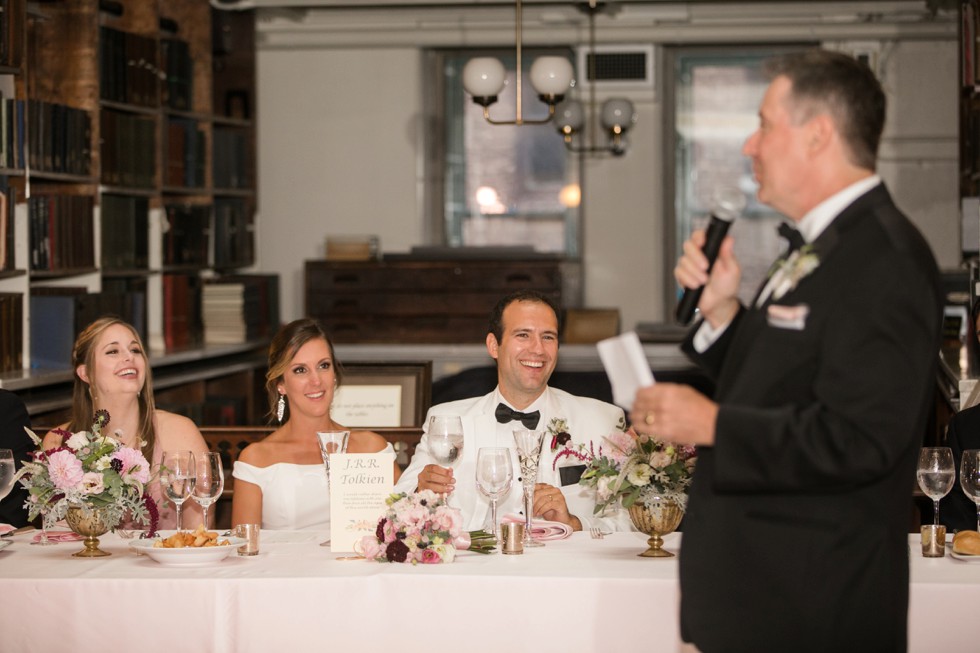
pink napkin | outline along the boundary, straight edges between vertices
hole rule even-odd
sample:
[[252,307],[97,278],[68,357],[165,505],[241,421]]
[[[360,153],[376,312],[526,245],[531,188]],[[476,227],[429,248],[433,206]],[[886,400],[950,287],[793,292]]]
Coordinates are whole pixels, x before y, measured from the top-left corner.
[[0,523],[0,535],[2,535],[8,532],[15,530],[15,526],[14,528],[11,524]]
[[[70,531],[48,531],[47,536],[48,540],[54,542],[69,542],[80,541],[84,539],[82,536]],[[42,536],[39,530],[33,537],[33,542],[39,542]]]
[[[570,536],[572,532],[572,528],[564,523],[539,519],[532,519],[531,536],[534,540],[544,541],[565,539]],[[502,523],[524,523],[524,518],[515,514],[508,514],[501,519]]]

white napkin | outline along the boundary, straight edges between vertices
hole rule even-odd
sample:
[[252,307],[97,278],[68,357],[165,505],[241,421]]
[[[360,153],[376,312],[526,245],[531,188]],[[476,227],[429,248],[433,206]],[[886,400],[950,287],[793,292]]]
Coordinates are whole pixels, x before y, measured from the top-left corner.
[[[531,536],[534,540],[544,541],[553,540],[560,540],[569,537],[573,531],[571,527],[566,524],[559,522],[540,519],[532,519]],[[502,523],[525,523],[524,517],[514,514],[507,514],[501,519]]]

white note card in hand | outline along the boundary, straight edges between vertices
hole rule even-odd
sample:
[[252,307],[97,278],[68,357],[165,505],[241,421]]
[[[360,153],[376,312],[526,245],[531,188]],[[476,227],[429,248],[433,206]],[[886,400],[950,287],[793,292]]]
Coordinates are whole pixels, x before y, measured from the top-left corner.
[[611,384],[614,403],[628,410],[632,407],[638,389],[655,384],[655,380],[649,366],[641,344],[636,333],[632,331],[600,341],[597,345],[599,355]]

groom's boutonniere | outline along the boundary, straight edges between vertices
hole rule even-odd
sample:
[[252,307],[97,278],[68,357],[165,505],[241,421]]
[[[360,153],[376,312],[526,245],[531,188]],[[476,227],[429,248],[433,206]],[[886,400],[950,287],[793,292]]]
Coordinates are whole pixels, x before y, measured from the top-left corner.
[[775,264],[771,276],[774,280],[771,296],[775,300],[779,300],[787,293],[795,289],[800,281],[817,269],[820,263],[819,257],[811,245],[807,244],[794,252],[786,259]]
[[548,423],[547,430],[551,437],[551,442],[550,447],[552,452],[556,452],[560,447],[565,445],[571,441],[571,436],[569,432],[569,428],[566,420],[562,418],[554,418]]

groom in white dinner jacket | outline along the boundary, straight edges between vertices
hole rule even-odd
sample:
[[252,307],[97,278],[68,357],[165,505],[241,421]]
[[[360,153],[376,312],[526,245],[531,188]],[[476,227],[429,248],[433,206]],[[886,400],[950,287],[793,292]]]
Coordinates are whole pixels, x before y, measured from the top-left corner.
[[557,310],[546,296],[534,291],[519,291],[501,299],[491,314],[486,344],[490,356],[497,361],[498,385],[489,395],[439,404],[430,409],[425,421],[425,430],[432,415],[457,415],[461,417],[464,434],[463,454],[455,469],[445,468],[433,463],[427,433],[423,435],[410,464],[395,487],[396,491],[410,492],[426,489],[439,493],[451,493],[449,503],[461,509],[465,530],[484,529],[490,510],[490,500],[477,489],[475,475],[478,452],[481,447],[506,447],[512,450],[515,476],[512,488],[498,503],[498,520],[507,513],[523,514],[522,492],[513,429],[526,427],[546,430],[533,501],[532,517],[562,522],[577,530],[594,526],[610,530],[630,530],[629,519],[622,509],[609,509],[601,516],[594,515],[595,491],[572,480],[563,486],[559,470],[562,466],[581,465],[581,461],[569,456],[557,456],[565,447],[556,434],[566,431],[571,437],[570,445],[593,443],[597,451],[604,436],[624,427],[624,413],[620,408],[592,398],[578,397],[547,385],[557,362],[559,328]]

